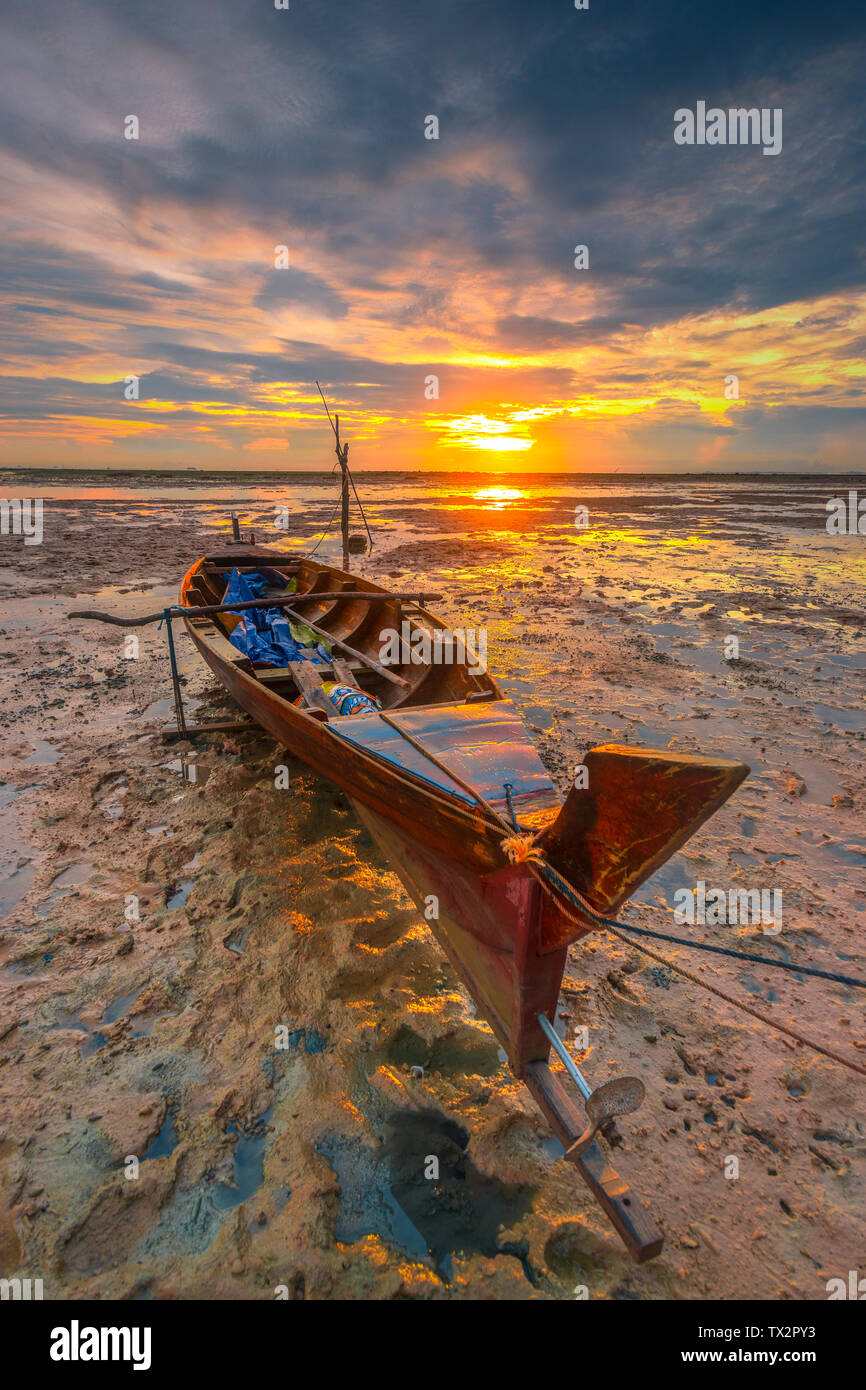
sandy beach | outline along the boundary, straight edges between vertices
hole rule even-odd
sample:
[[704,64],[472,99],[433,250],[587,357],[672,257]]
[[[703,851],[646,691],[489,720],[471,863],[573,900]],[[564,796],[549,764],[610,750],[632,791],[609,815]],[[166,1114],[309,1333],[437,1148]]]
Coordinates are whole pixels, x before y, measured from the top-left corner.
[[[4,477],[5,494],[45,497],[43,543],[0,537],[2,920],[0,927],[0,1277],[42,1277],[49,1298],[264,1299],[282,1287],[294,1299],[572,1299],[584,1287],[591,1299],[813,1299],[864,1262],[866,1211],[863,1075],[797,1044],[601,930],[571,949],[558,1024],[567,1039],[585,1025],[591,1045],[576,1055],[594,1083],[631,1072],[647,1086],[646,1106],[624,1122],[620,1166],[666,1233],[662,1256],[635,1267],[454,977],[430,932],[342,794],[260,735],[226,733],[179,744],[162,738],[172,710],[164,634],[146,626],[130,659],[121,629],[68,621],[76,607],[144,615],[174,602],[184,569],[228,530],[231,501],[260,541],[303,552],[325,528],[337,490],[328,474],[279,484],[174,476],[64,479]],[[780,892],[782,932],[694,926],[687,933],[821,969],[866,977],[864,537],[827,535],[825,503],[862,478],[480,478],[358,475],[377,545],[355,565],[373,580],[443,592],[437,611],[454,626],[486,629],[489,667],[520,710],[547,767],[564,792],[583,751],[604,741],[718,754],[748,761],[752,775],[719,813],[636,895],[625,920],[674,932],[674,894],[697,883]],[[866,1068],[863,990],[654,943],[664,958]],[[178,637],[185,698],[202,717],[231,717],[232,707],[183,635]],[[440,1155],[446,1201],[432,1202],[422,1171],[426,1154]],[[273,524],[281,502],[293,515],[287,533]],[[338,559],[332,532],[316,558]],[[577,505],[589,508],[586,530],[573,525]]]

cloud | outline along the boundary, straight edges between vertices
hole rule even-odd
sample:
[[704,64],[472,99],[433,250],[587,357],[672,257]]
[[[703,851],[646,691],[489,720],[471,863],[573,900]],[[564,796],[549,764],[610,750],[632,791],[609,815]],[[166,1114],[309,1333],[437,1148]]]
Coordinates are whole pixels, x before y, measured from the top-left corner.
[[[706,399],[720,396],[725,373],[742,365],[751,408],[767,407],[760,444],[780,456],[792,442],[782,410],[827,409],[829,421],[806,423],[815,438],[848,438],[857,385],[851,367],[865,334],[862,239],[865,129],[861,84],[866,38],[863,9],[838,0],[736,1],[712,15],[671,0],[628,0],[590,12],[504,0],[493,6],[446,0],[429,7],[377,0],[354,7],[327,0],[282,11],[250,0],[152,0],[69,0],[60,8],[36,2],[7,10],[0,21],[0,170],[11,193],[0,216],[0,265],[5,309],[0,366],[9,384],[5,419],[21,438],[33,427],[48,460],[47,420],[89,419],[95,404],[130,428],[109,393],[133,370],[177,408],[151,413],[152,429],[174,430],[178,451],[200,446],[201,407],[220,402],[240,409],[219,423],[220,439],[254,440],[262,414],[282,415],[288,429],[312,431],[313,380],[328,380],[390,463],[424,459],[426,420],[524,406],[576,407],[598,430],[663,460],[674,408],[692,411],[695,433],[718,430],[739,449],[745,416],[701,420]],[[784,152],[771,160],[752,147],[686,148],[673,144],[673,112],[696,101],[783,108]],[[642,429],[626,428],[616,412],[646,400]],[[289,245],[291,269],[273,270],[273,247]],[[576,244],[590,246],[590,270],[573,267]],[[140,118],[140,140],[122,138],[127,115]],[[440,140],[423,139],[428,114],[439,117]],[[432,403],[423,387],[431,372],[441,380]],[[538,424],[536,457],[551,438]],[[607,423],[588,398],[609,404]]]

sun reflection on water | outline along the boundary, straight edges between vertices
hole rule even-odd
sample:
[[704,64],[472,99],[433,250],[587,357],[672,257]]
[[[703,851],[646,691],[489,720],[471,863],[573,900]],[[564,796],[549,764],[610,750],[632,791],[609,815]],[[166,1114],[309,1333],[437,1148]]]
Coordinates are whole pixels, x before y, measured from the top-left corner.
[[481,489],[472,494],[473,500],[485,503],[490,509],[502,509],[514,501],[524,498],[526,494],[518,489],[498,486],[493,486]]

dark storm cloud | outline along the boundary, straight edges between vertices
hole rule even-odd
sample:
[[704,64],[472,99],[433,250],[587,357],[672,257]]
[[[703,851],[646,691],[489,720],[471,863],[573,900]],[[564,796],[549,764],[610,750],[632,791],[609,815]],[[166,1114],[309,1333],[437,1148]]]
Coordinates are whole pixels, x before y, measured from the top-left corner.
[[[9,235],[0,251],[0,276],[10,307],[0,358],[14,372],[16,353],[37,363],[87,351],[82,331],[47,334],[48,315],[100,320],[117,333],[100,350],[156,367],[147,379],[178,401],[249,400],[249,389],[275,382],[359,384],[375,408],[416,408],[424,370],[442,371],[444,401],[493,393],[496,373],[448,366],[404,367],[290,338],[293,312],[345,321],[354,291],[380,297],[378,323],[418,331],[420,347],[452,327],[522,353],[600,345],[618,350],[627,329],[659,328],[714,311],[753,312],[861,287],[865,127],[862,93],[866,16],[861,0],[738,0],[713,8],[676,0],[601,0],[579,13],[565,0],[364,0],[295,0],[286,12],[263,0],[69,0],[62,6],[31,0],[0,19],[5,68],[0,85],[0,150],[14,176]],[[161,250],[175,223],[203,229],[201,262],[192,264],[186,247],[177,279],[81,249],[87,241],[45,230],[48,213],[38,200],[40,178],[70,209],[70,233],[82,208],[102,207],[100,230],[117,245]],[[673,112],[700,99],[712,105],[783,108],[784,152],[774,159],[751,147],[687,148],[673,142]],[[498,301],[489,323],[450,286],[447,269],[470,264],[519,291],[559,285],[562,302],[536,314]],[[109,387],[90,395],[78,378],[40,380],[36,369],[28,382],[9,385],[22,416],[105,405]],[[235,331],[213,300],[237,275],[256,318],[249,342],[283,340],[276,351],[220,351]],[[563,370],[510,372],[508,395],[536,389],[540,400],[586,388]],[[252,266],[249,246],[208,257],[210,227],[216,242],[240,227],[261,235],[262,259]],[[262,272],[268,253],[290,226],[298,235],[290,272]],[[590,246],[592,290],[603,299],[587,305],[571,257],[578,242]],[[423,140],[423,119],[432,112],[440,119],[440,141]],[[139,142],[120,138],[129,112],[142,120]],[[833,327],[806,315],[792,332]],[[644,374],[622,372],[618,380],[639,384]]]
[[505,345],[517,351],[542,351],[548,348],[589,343],[609,338],[623,328],[622,319],[611,316],[599,316],[576,323],[540,317],[517,315],[509,315],[499,320],[496,325],[497,333]]
[[[319,400],[314,381],[350,388],[363,383],[364,392],[373,401],[383,395],[393,407],[416,406],[426,374],[437,373],[443,393],[460,399],[470,390],[480,397],[501,393],[502,379],[495,368],[457,366],[433,361],[422,366],[402,363],[384,363],[370,358],[334,352],[313,343],[285,340],[280,351],[265,354],[225,352],[155,341],[146,344],[149,356],[173,363],[203,377],[237,375],[253,385],[264,386],[289,383],[309,392],[309,398],[318,408]],[[574,384],[573,373],[567,369],[547,367],[516,369],[508,379],[517,391],[569,394]],[[211,388],[211,396],[217,395],[222,388]]]
[[273,269],[262,281],[261,286],[253,301],[257,307],[267,310],[278,308],[282,305],[296,303],[301,304],[331,318],[343,318],[347,312],[348,306],[344,298],[330,287],[321,277],[297,269],[287,270]]
[[[133,204],[147,194],[194,205],[228,201],[250,218],[270,223],[281,205],[338,250],[364,244],[373,261],[410,236],[448,236],[494,265],[536,266],[571,279],[569,248],[577,239],[593,246],[593,264],[625,299],[642,280],[642,310],[676,315],[733,302],[760,308],[808,291],[843,288],[863,279],[859,232],[866,125],[862,113],[863,7],[853,3],[733,3],[712,12],[672,0],[651,5],[633,0],[580,13],[561,5],[443,0],[433,5],[317,3],[280,11],[251,0],[151,0],[121,8],[112,0],[93,0],[67,11],[68,24],[88,23],[89,45],[48,44],[41,59],[47,105],[34,114],[14,77],[0,98],[0,140],[33,162],[121,192]],[[784,106],[784,155],[770,160],[753,148],[681,149],[672,140],[673,111],[700,98],[710,103]],[[495,166],[477,187],[436,177],[437,159],[495,141],[505,143],[530,186],[529,207],[499,183]],[[417,171],[423,160],[431,181],[409,185],[400,218],[377,219],[375,185]],[[41,23],[62,27],[64,14],[40,1],[9,20],[14,33],[34,38]],[[140,113],[144,138],[132,150],[105,123],[120,122],[129,109]],[[156,71],[174,76],[176,110],[162,110]],[[512,220],[537,215],[541,229],[530,238],[513,236]],[[432,111],[442,121],[439,144],[422,139],[422,121]],[[149,143],[149,133],[168,119],[173,138]]]

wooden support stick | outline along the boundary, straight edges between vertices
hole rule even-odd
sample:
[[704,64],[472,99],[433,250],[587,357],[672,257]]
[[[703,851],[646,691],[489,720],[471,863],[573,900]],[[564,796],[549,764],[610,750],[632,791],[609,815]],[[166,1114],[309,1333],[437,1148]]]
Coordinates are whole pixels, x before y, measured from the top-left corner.
[[163,741],[171,741],[200,734],[222,731],[254,732],[260,735],[263,731],[261,725],[252,721],[228,720],[218,720],[195,725],[185,724],[183,730],[169,726],[160,731],[160,735]]

